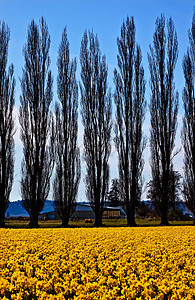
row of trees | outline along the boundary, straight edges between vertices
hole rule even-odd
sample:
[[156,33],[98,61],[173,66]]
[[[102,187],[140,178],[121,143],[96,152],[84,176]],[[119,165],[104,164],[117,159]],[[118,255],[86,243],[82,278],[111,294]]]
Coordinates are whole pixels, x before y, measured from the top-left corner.
[[[46,21],[42,18],[38,26],[33,19],[28,28],[27,42],[23,48],[24,64],[21,81],[21,91],[19,117],[23,147],[23,157],[21,169],[21,193],[24,207],[30,215],[30,227],[38,227],[38,218],[50,190],[50,179],[55,164],[55,178],[53,184],[53,196],[56,209],[62,220],[62,225],[67,227],[69,219],[75,208],[81,170],[79,149],[77,144],[78,126],[78,85],[76,79],[77,59],[70,60],[69,44],[65,28],[62,34],[62,38],[58,53],[57,65],[58,69],[57,85],[58,101],[53,115],[50,108],[53,98],[53,80],[50,68],[50,59],[49,54],[50,38]],[[113,127],[112,116],[112,99],[107,80],[108,70],[106,59],[101,53],[98,39],[93,32],[85,32],[81,43],[80,56],[81,74],[80,89],[81,97],[80,102],[83,127],[84,158],[86,162],[86,194],[95,212],[95,225],[99,227],[102,223],[102,214],[109,183],[109,159],[111,151],[112,126],[116,134],[114,139],[119,159],[119,188],[120,200],[127,214],[127,225],[135,226],[135,210],[141,199],[143,183],[142,173],[144,165],[143,152],[147,144],[142,129],[146,111],[145,90],[146,85],[140,46],[136,43],[134,18],[127,18],[122,25],[120,35],[117,39],[118,53],[117,57],[118,63],[114,73],[116,117]],[[151,95],[150,106],[151,124],[150,135],[152,179],[149,184],[149,194],[160,212],[162,226],[168,224],[167,214],[169,207],[173,200],[170,196],[170,186],[177,174],[173,165],[178,106],[178,94],[175,90],[174,73],[178,55],[178,44],[176,31],[171,17],[167,22],[167,29],[164,15],[156,19],[156,27],[148,55]],[[13,75],[14,69],[12,64],[7,71],[8,46],[10,37],[9,29],[4,22],[0,24],[0,226],[4,226],[4,218],[13,181],[14,163],[14,123],[13,116],[15,81]],[[183,120],[182,139],[184,150],[184,187],[183,191],[188,207],[195,213],[195,98],[194,90],[195,69],[195,11],[189,34],[189,47],[183,61],[185,84],[183,92],[184,114]]]

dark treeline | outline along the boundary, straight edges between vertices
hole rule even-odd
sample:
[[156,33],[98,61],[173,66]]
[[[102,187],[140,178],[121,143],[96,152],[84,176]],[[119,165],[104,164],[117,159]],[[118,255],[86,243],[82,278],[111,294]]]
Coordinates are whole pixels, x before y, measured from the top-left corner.
[[[80,153],[77,140],[78,134],[78,108],[80,87],[80,112],[84,130],[83,139],[83,158],[86,164],[86,173],[85,182],[87,199],[91,204],[95,214],[95,226],[101,226],[104,207],[108,194],[114,204],[120,204],[126,212],[128,226],[136,226],[135,217],[136,209],[142,206],[141,198],[143,186],[143,172],[144,164],[143,153],[146,146],[146,138],[143,133],[143,127],[147,106],[145,95],[146,81],[143,68],[141,47],[136,41],[136,30],[134,18],[127,17],[121,27],[120,35],[117,39],[117,65],[114,71],[114,91],[113,98],[108,85],[108,68],[105,56],[101,54],[98,37],[91,31],[86,31],[81,42],[80,54],[81,78],[79,85],[76,79],[77,59],[70,60],[70,51],[66,27],[63,31],[58,53],[57,66],[58,70],[57,83],[58,100],[55,104],[55,113],[50,109],[53,98],[53,79],[50,67],[50,37],[46,21],[42,18],[37,25],[34,20],[28,25],[27,41],[23,48],[24,64],[20,81],[21,87],[19,118],[23,151],[20,188],[23,206],[30,215],[30,227],[38,227],[38,218],[48,196],[50,188],[51,175],[55,171],[55,178],[53,184],[53,197],[56,210],[62,221],[62,226],[66,227],[75,208],[81,172]],[[182,95],[184,112],[181,136],[184,153],[184,176],[181,183],[181,175],[174,168],[173,160],[177,153],[174,149],[177,126],[179,96],[175,87],[174,76],[178,55],[178,43],[176,30],[172,19],[165,20],[165,16],[161,15],[157,20],[152,43],[149,47],[148,60],[150,75],[150,99],[149,108],[151,124],[150,128],[151,170],[152,179],[148,184],[148,199],[152,201],[163,225],[168,225],[168,210],[175,205],[181,191],[189,209],[195,214],[195,11],[194,9],[191,28],[188,33],[189,45],[183,59],[183,71],[185,82]],[[0,227],[5,227],[5,215],[13,182],[14,164],[14,137],[15,129],[13,112],[15,100],[14,66],[7,67],[10,30],[4,22],[0,22]],[[118,165],[119,179],[112,181],[112,187],[109,193],[109,160],[111,149],[112,130],[113,130],[115,146],[118,154]],[[115,119],[112,121],[112,103],[115,103]]]

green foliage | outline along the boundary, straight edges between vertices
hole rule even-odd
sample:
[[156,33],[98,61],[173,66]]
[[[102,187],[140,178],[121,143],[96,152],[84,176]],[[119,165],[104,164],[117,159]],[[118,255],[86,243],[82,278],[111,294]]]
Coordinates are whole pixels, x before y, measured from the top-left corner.
[[119,180],[115,178],[113,179],[112,180],[112,184],[110,190],[107,195],[107,204],[112,207],[116,207],[121,205],[120,199],[119,188]]
[[182,211],[183,210],[181,210],[177,208],[173,208],[175,209],[171,209],[168,214],[168,219],[172,221],[178,221],[185,220],[185,217]]

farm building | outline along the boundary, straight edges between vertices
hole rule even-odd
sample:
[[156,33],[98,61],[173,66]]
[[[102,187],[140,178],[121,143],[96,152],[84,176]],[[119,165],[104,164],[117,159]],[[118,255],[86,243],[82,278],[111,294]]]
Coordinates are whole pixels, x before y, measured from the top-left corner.
[[[88,219],[94,219],[95,217],[95,215],[91,205],[87,204],[79,204],[79,202],[76,206],[76,209],[71,218]],[[121,214],[121,208],[119,207],[105,207],[104,210],[103,214],[103,218],[120,218]],[[56,220],[60,219],[60,218],[56,211],[51,211],[49,212],[45,212],[41,214],[40,213],[39,220]]]
[[116,218],[120,218],[121,216],[121,207],[105,207],[104,210],[103,214],[103,218],[109,218],[107,219]]

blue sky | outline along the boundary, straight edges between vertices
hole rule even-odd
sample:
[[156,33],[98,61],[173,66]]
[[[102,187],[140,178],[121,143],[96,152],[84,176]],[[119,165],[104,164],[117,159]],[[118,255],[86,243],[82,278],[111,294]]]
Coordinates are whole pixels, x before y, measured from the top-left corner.
[[[116,40],[120,33],[120,27],[127,16],[133,16],[135,20],[136,30],[136,40],[141,45],[146,80],[147,82],[146,99],[149,103],[150,92],[149,87],[149,77],[147,57],[147,53],[149,49],[149,44],[152,43],[155,26],[155,20],[161,13],[165,14],[166,19],[171,16],[173,20],[178,34],[179,50],[179,56],[175,74],[175,81],[180,97],[180,105],[178,123],[178,131],[176,144],[180,146],[180,134],[182,111],[182,90],[184,83],[182,68],[182,62],[183,56],[188,46],[188,37],[187,32],[191,25],[193,10],[194,0],[122,0],[38,0],[0,0],[0,20],[7,23],[11,31],[11,37],[9,47],[9,63],[13,62],[15,69],[15,75],[17,83],[16,92],[16,123],[18,128],[17,119],[17,109],[19,106],[20,86],[19,77],[21,78],[23,62],[22,49],[26,40],[28,23],[29,24],[33,18],[37,23],[42,16],[46,19],[51,37],[51,46],[50,50],[51,64],[51,68],[54,78],[54,103],[57,99],[56,88],[56,81],[57,69],[56,65],[57,53],[63,29],[66,25],[70,44],[70,49],[72,57],[77,57],[78,65],[78,70],[77,79],[80,80],[79,75],[79,59],[80,45],[83,34],[86,29],[93,30],[98,36],[102,53],[106,55],[109,71],[109,83],[113,93],[114,91],[113,80],[113,71],[117,64],[117,49]],[[15,175],[14,185],[11,195],[11,200],[21,199],[19,191],[20,171],[20,163],[22,155],[22,146],[19,137],[19,128],[16,134]],[[117,158],[114,148],[112,154],[110,161],[111,173],[111,178],[118,176],[117,169]],[[144,177],[147,182],[150,178],[149,157],[149,146],[144,153],[145,159]],[[81,201],[85,200],[85,191],[83,180],[85,173],[85,169],[84,162],[82,162],[82,177],[79,192],[78,200]],[[175,168],[182,171],[182,152],[175,161]],[[144,126],[144,132],[149,138],[149,117],[147,116]],[[82,151],[82,126],[80,130],[79,144]],[[52,199],[52,193],[48,197]]]

